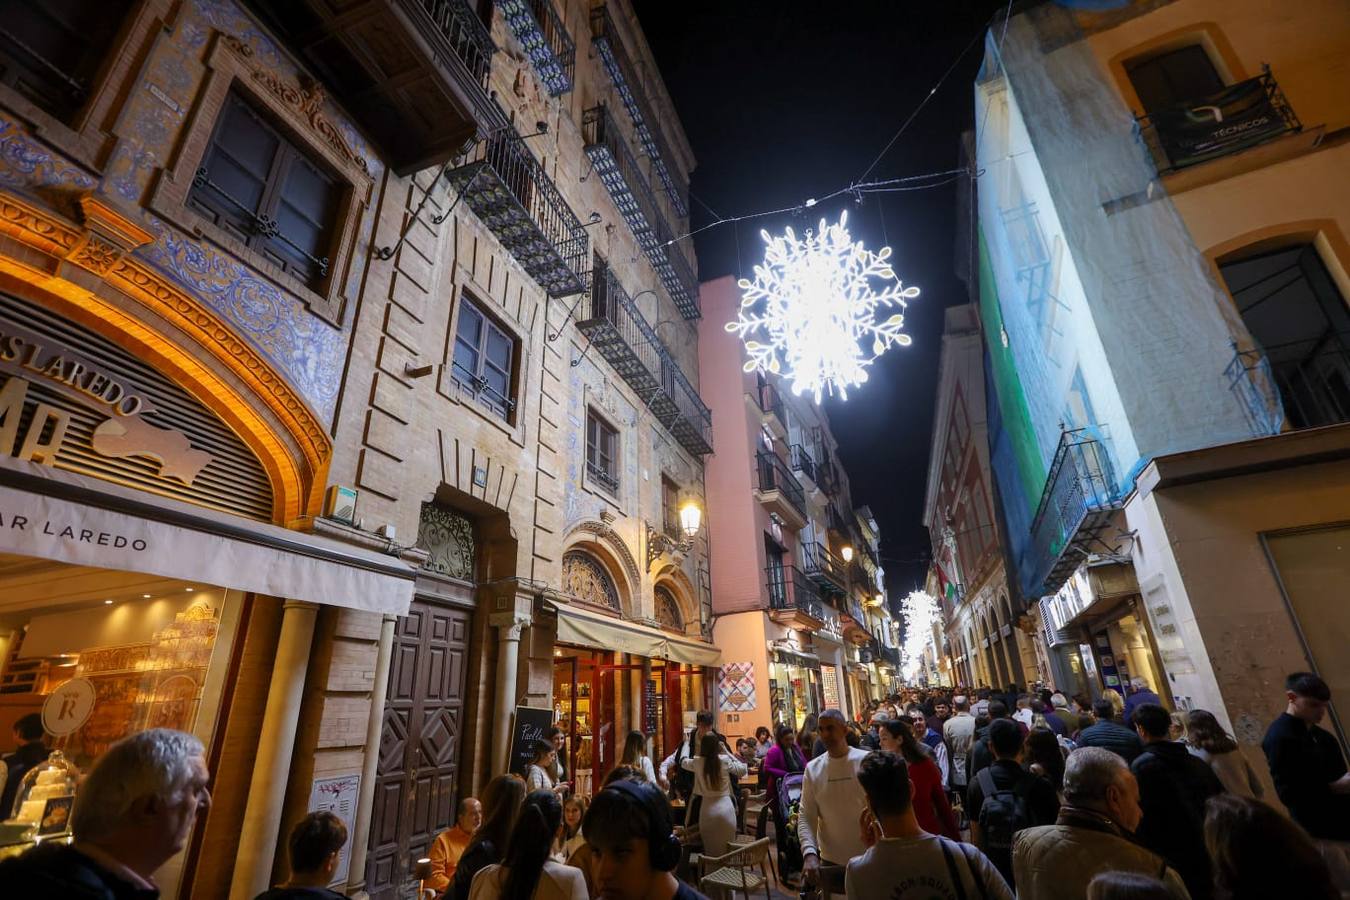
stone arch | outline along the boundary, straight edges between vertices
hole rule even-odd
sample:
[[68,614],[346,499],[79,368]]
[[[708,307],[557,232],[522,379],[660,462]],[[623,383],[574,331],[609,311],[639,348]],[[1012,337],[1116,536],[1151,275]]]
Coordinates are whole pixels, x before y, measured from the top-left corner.
[[[691,623],[696,624],[701,621],[697,590],[692,582],[680,567],[673,565],[667,565],[658,571],[655,588],[662,588],[668,591],[676,605],[683,625],[681,631],[687,631]],[[659,606],[654,616],[660,621]]]
[[319,512],[333,445],[325,426],[288,382],[253,346],[208,306],[126,251],[154,238],[134,223],[91,197],[82,201],[87,221],[98,221],[97,233],[7,195],[0,197],[0,232],[57,263],[58,278],[0,253],[0,289],[56,312],[113,341],[154,366],[231,426],[258,457],[273,487],[273,521],[287,526]]
[[572,527],[564,537],[564,557],[571,551],[585,552],[599,561],[613,581],[620,600],[618,611],[626,617],[640,616],[639,599],[641,588],[641,572],[635,559],[620,535],[605,521],[585,520]]
[[603,558],[593,547],[578,545],[569,549],[563,554],[562,589],[567,593],[577,598],[621,614],[625,611],[625,604],[612,571]]

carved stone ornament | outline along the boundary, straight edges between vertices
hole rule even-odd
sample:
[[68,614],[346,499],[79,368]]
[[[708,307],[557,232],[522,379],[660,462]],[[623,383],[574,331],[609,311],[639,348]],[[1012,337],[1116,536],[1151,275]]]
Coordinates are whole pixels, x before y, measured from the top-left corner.
[[684,621],[679,605],[671,591],[663,586],[659,585],[654,588],[655,607],[656,619],[660,626],[666,629],[682,633],[684,629]]
[[[358,167],[364,173],[369,174],[368,162],[353,150],[337,127],[323,113],[323,106],[327,96],[320,84],[310,76],[302,74],[298,77],[298,84],[289,83],[270,71],[254,68],[252,72],[252,79],[285,104],[293,109],[335,151]],[[251,59],[253,52],[252,48],[234,35],[223,34],[222,39],[228,47],[245,59]]]
[[[582,532],[591,534],[604,540],[607,549],[615,555],[623,567],[630,580],[630,584],[635,586],[641,584],[641,572],[635,559],[620,535],[605,521],[588,520],[577,524],[569,533]],[[603,518],[608,509],[601,512]]]
[[599,561],[583,551],[570,551],[564,554],[562,577],[563,591],[578,598],[599,606],[610,608],[617,612],[622,612],[621,604],[617,590],[612,578]]
[[470,520],[439,504],[428,502],[421,505],[416,546],[427,551],[428,557],[423,567],[432,572],[465,581],[473,581],[475,550],[473,528]]

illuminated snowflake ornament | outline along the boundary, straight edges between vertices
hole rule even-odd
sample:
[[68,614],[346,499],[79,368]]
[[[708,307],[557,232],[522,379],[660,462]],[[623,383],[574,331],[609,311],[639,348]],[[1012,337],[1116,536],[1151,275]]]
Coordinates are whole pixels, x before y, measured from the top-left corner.
[[936,599],[925,592],[915,590],[901,600],[901,615],[905,624],[904,644],[901,650],[901,676],[907,682],[912,682],[922,669],[924,651],[933,641],[932,627],[940,621],[940,612]]
[[724,327],[741,338],[749,358],[743,367],[746,372],[758,370],[783,375],[796,395],[810,391],[818,403],[823,393],[837,392],[846,400],[848,387],[857,387],[867,380],[867,368],[892,345],[908,346],[912,339],[902,332],[904,315],[897,311],[878,323],[877,312],[906,306],[919,292],[918,287],[904,287],[889,263],[892,248],[884,247],[875,254],[851,238],[846,226],[846,210],[835,225],[820,219],[819,229],[799,238],[790,226],[781,237],[761,232],[767,246],[763,264],[754,266],[755,280],[741,279],[742,301],[737,319]]

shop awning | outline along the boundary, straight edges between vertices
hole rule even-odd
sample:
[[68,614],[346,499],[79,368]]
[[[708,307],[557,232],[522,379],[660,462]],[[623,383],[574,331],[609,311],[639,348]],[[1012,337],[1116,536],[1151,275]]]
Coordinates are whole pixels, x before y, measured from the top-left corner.
[[633,654],[650,658],[663,659],[690,665],[715,667],[721,664],[721,651],[710,645],[697,641],[679,637],[641,624],[614,618],[565,604],[549,602],[547,607],[556,611],[558,619],[557,641],[566,643]]
[[145,493],[53,468],[5,458],[0,460],[0,552],[43,558],[75,565],[143,573],[273,596],[406,616],[412,597],[416,571],[401,560],[316,535],[297,532],[162,498],[149,502]]

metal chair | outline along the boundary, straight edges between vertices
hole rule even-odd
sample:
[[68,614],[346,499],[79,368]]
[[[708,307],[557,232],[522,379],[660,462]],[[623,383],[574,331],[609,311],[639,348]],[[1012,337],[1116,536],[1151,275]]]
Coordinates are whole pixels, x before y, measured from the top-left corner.
[[751,893],[763,889],[767,900],[772,900],[769,885],[768,859],[771,840],[766,837],[749,844],[737,846],[724,855],[716,857],[700,856],[698,860],[699,888],[705,895],[721,897],[731,900],[733,894],[738,891],[749,897]]

